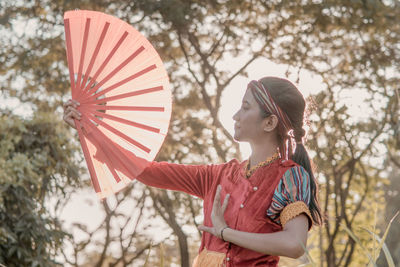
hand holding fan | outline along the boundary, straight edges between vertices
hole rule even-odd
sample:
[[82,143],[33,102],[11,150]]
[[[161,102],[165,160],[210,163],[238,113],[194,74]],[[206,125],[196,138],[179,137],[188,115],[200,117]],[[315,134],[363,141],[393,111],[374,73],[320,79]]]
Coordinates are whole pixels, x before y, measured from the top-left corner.
[[159,56],[148,40],[130,25],[112,16],[99,12],[82,10],[65,12],[64,19],[67,56],[72,94],[72,99],[80,103],[78,109],[82,116],[81,120],[74,120],[90,174],[93,186],[98,196],[104,198],[122,189],[128,184],[147,166],[148,162],[154,160],[167,134],[171,113],[171,92],[169,88],[168,76]]

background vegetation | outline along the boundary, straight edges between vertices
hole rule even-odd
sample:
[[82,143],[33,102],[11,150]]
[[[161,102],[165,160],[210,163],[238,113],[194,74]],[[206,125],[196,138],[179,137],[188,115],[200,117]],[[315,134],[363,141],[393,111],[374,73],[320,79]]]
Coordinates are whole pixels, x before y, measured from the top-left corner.
[[[400,122],[399,118],[400,6],[399,1],[355,0],[256,1],[252,0],[141,0],[132,1],[2,0],[0,7],[0,263],[10,266],[143,266],[151,246],[148,263],[151,267],[162,258],[165,266],[189,266],[197,252],[200,234],[194,227],[201,219],[201,202],[184,194],[148,188],[133,182],[131,188],[101,204],[96,227],[80,223],[68,225],[61,218],[63,207],[79,192],[94,193],[86,188],[90,186],[76,134],[62,122],[62,103],[69,98],[69,82],[64,45],[63,12],[77,8],[102,11],[117,16],[133,25],[149,38],[160,54],[169,72],[174,94],[174,107],[169,134],[157,160],[185,163],[215,163],[241,157],[239,147],[220,120],[221,99],[228,85],[236,78],[249,75],[247,68],[258,59],[266,58],[276,63],[287,65],[287,76],[299,82],[301,71],[307,70],[321,81],[323,89],[309,98],[312,108],[309,119],[308,147],[315,163],[321,191],[320,200],[327,219],[325,226],[311,230],[308,249],[317,266],[364,266],[369,262],[362,248],[348,234],[345,229],[353,231],[367,249],[376,245],[370,234],[358,227],[365,227],[380,234],[400,207]],[[400,217],[396,217],[386,242],[396,263],[400,265]],[[354,118],[353,97],[364,99],[363,116]],[[167,232],[165,239],[155,240],[151,231]],[[294,266],[300,262],[283,259],[283,265]],[[378,264],[386,267],[386,259],[380,258]],[[227,60],[233,60],[235,64],[227,66]]]

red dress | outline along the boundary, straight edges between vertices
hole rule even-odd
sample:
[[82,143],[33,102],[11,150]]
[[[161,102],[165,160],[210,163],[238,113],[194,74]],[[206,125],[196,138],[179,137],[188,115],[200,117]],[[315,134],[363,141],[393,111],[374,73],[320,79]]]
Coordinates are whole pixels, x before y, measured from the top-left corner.
[[[245,175],[245,162],[239,162],[235,160],[222,164],[214,165],[185,165],[162,162],[152,162],[136,179],[150,186],[167,189],[181,191],[202,198],[204,202],[204,226],[212,226],[211,215],[213,202],[217,186],[221,183],[221,200],[228,192],[230,196],[229,203],[225,212],[224,217],[229,227],[236,230],[255,233],[270,233],[282,230],[282,226],[274,222],[267,216],[266,212],[270,206],[274,192],[283,174],[290,168],[298,165],[291,160],[277,159],[268,165],[259,168],[247,179]],[[205,252],[212,252],[208,255],[223,256],[220,264],[215,266],[235,266],[239,267],[266,266],[277,266],[279,260],[278,256],[267,255],[244,248],[231,243],[225,242],[209,233],[203,232],[201,243],[199,251],[201,256]]]

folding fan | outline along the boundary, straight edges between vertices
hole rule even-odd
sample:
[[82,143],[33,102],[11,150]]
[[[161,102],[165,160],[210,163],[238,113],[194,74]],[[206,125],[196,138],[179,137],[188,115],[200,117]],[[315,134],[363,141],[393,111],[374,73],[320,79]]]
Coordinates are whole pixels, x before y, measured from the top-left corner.
[[81,120],[74,120],[87,164],[93,186],[99,198],[104,198],[122,189],[144,169],[150,161],[154,160],[167,134],[171,113],[171,104],[172,100],[168,77],[159,56],[148,40],[130,25],[112,16],[100,12],[81,10],[65,12],[64,17],[67,57],[73,99],[81,103],[78,109],[82,115]]

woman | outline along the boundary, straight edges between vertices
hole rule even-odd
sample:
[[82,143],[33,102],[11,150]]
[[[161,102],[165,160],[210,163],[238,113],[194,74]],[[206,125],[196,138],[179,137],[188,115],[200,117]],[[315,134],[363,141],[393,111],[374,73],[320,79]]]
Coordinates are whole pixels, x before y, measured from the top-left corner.
[[[199,255],[195,259],[194,266],[277,266],[280,256],[297,258],[304,254],[303,246],[306,246],[307,234],[313,223],[321,224],[322,220],[317,199],[317,185],[312,172],[309,158],[302,141],[304,135],[303,120],[305,105],[304,98],[295,86],[287,80],[274,77],[265,77],[258,81],[251,81],[244,95],[241,108],[233,117],[235,121],[235,140],[249,142],[251,146],[252,152],[248,160],[241,162],[233,160],[224,164],[212,165],[187,165],[152,162],[136,179],[148,185],[166,189],[182,191],[204,199],[204,224],[199,227],[203,232]],[[73,118],[80,119],[79,113],[76,109],[77,103],[70,101],[65,105],[64,120],[74,128]],[[292,145],[295,141],[296,148],[293,154]]]

